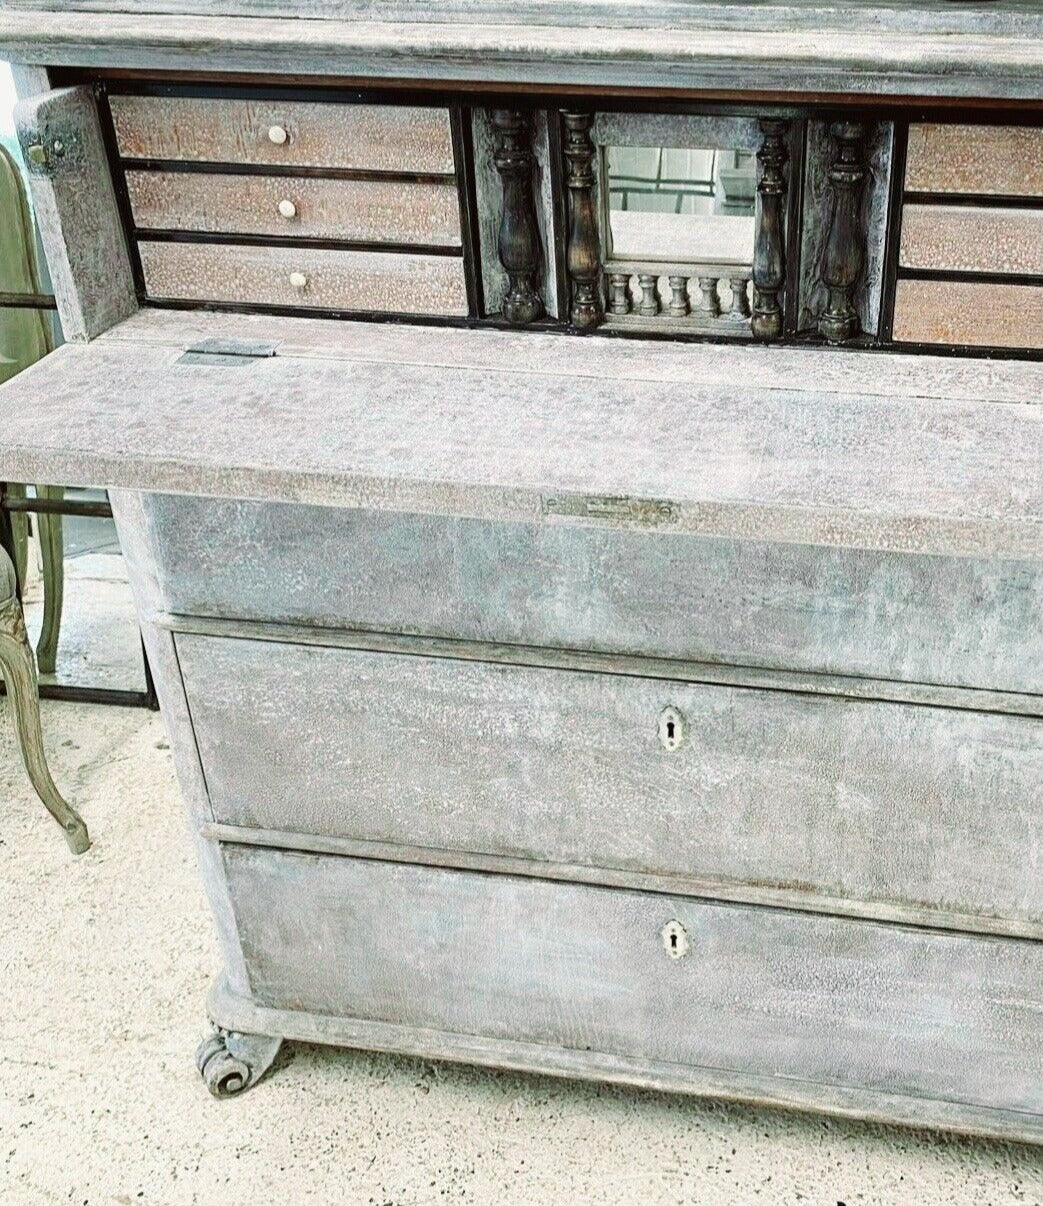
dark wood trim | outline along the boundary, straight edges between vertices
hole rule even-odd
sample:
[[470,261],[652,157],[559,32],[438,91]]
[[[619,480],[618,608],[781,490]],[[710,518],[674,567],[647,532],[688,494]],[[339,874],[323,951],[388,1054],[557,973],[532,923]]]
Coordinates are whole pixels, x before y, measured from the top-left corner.
[[862,218],[862,196],[867,173],[865,157],[866,127],[860,122],[842,120],[831,123],[830,129],[835,154],[827,173],[830,184],[829,231],[823,253],[820,276],[828,294],[826,306],[818,320],[819,333],[830,343],[844,342],[860,334],[860,321],[854,302],[855,290],[864,270],[866,234]]
[[394,254],[419,254],[449,258],[461,258],[465,253],[462,245],[418,244],[371,240],[345,240],[285,235],[261,235],[236,232],[217,232],[136,228],[135,235],[138,242],[153,242],[230,245],[329,250],[384,252]]
[[555,277],[556,285],[558,320],[564,323],[568,320],[570,289],[567,265],[568,202],[564,176],[565,170],[560,113],[555,109],[545,110],[548,138],[548,152],[552,216],[552,231],[548,232],[549,250],[553,257],[552,271]]
[[889,343],[892,338],[896,282],[900,255],[904,186],[908,140],[908,122],[894,122],[893,141],[886,217],[885,246],[881,289],[880,312],[878,324],[878,342]]
[[775,341],[783,335],[787,258],[785,240],[785,223],[789,129],[786,120],[767,118],[759,122],[763,138],[756,155],[757,168],[755,241],[752,267],[753,297],[751,329],[756,338],[763,341]]
[[906,267],[899,264],[897,272],[897,280],[946,281],[956,283],[974,283],[1008,285],[1043,286],[1043,274],[1023,274],[987,271],[936,269]]
[[9,513],[52,514],[89,518],[113,518],[110,504],[106,502],[28,497],[24,498],[10,498],[5,495],[0,498],[0,508]]
[[594,166],[596,151],[591,135],[594,112],[580,111],[564,111],[561,116],[564,126],[563,153],[566,164],[565,181],[568,192],[567,268],[571,284],[569,314],[572,326],[584,332],[600,324],[604,317],[601,275],[597,182]]
[[1043,196],[1018,196],[1002,194],[977,194],[932,192],[911,190],[904,193],[904,203],[909,204],[1008,209],[1038,210],[1043,211]]
[[787,160],[785,230],[786,261],[783,312],[783,337],[793,337],[798,329],[800,306],[800,288],[805,190],[807,123],[804,119],[790,122]]
[[502,306],[503,319],[513,325],[525,325],[540,317],[544,311],[540,287],[541,277],[541,248],[535,209],[535,163],[532,149],[533,121],[530,112],[515,109],[495,109],[490,111],[494,137],[493,160],[501,181],[501,207],[497,247],[500,262],[508,276],[508,290]]
[[479,243],[479,224],[475,175],[472,112],[470,108],[453,105],[450,111],[450,118],[458,200],[461,236],[469,313],[472,318],[479,318],[483,313],[485,308],[481,267],[481,251]]
[[249,163],[232,163],[221,161],[179,160],[148,158],[119,157],[124,171],[161,171],[173,173],[315,179],[340,181],[402,183],[429,185],[454,185],[458,182],[455,173],[440,173],[360,169],[279,164]]

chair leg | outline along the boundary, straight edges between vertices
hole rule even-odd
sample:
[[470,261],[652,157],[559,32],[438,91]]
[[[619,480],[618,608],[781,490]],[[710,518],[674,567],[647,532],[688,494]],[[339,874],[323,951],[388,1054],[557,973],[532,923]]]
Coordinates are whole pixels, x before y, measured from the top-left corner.
[[[28,568],[29,515],[16,512],[9,515],[12,543],[11,556],[14,563],[19,592],[24,591]],[[8,483],[5,492],[8,498],[16,500],[24,500],[27,496],[26,485],[19,483]]]
[[[41,545],[44,589],[44,606],[42,627],[37,646],[37,661],[40,674],[50,675],[55,673],[64,591],[64,551],[62,517],[57,514],[39,514],[36,518]],[[49,499],[61,499],[64,495],[63,487],[37,486],[37,497]]]
[[35,661],[28,639],[20,606],[15,599],[0,607],[0,665],[12,710],[17,738],[23,761],[33,786],[51,815],[63,829],[67,843],[74,854],[84,853],[89,847],[90,841],[86,825],[80,817],[61,797],[47,767],[43,745]]

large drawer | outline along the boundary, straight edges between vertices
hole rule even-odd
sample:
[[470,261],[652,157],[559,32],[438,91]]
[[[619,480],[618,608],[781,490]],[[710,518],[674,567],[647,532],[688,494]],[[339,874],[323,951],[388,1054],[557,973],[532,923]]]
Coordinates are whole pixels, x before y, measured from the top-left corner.
[[391,631],[545,647],[572,648],[1033,693],[1043,691],[1043,567],[1039,564],[856,551],[566,525],[503,523],[369,511],[150,495],[143,498],[165,608],[173,612]]
[[426,315],[464,316],[468,310],[463,261],[458,256],[409,253],[196,243],[154,242],[142,239],[138,245],[146,291],[153,299],[162,299]]
[[591,1054],[609,1053],[673,1066],[766,1077],[782,1086],[798,1082],[1023,1111],[1027,1131],[1043,1109],[1043,1046],[1039,1041],[1039,1005],[1043,992],[1043,945],[764,909],[712,904],[677,897],[228,846],[223,853],[252,991],[258,1004],[337,1018],[374,1019],[420,1030],[525,1042]]
[[275,165],[367,171],[448,174],[455,170],[448,110],[443,108],[261,99],[237,99],[112,95],[109,99],[118,148],[123,158]]
[[264,176],[223,173],[152,171],[127,171],[126,184],[137,229],[300,237],[458,247],[461,242],[456,184],[430,184],[368,180],[336,180],[290,176]]
[[1043,935],[1043,880],[1034,854],[1043,844],[1043,722],[1030,718],[614,675],[178,633],[176,644],[214,817],[222,823],[298,834],[325,835],[409,847],[686,878],[704,891],[740,885],[785,890],[803,898],[908,906],[970,919],[991,918]]

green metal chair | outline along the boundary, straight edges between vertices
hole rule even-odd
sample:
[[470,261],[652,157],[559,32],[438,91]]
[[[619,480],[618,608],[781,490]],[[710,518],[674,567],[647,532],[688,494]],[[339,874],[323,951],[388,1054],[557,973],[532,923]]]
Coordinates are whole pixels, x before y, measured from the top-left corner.
[[[31,294],[40,293],[40,276],[33,223],[25,186],[17,165],[8,149],[0,142],[0,293]],[[60,515],[38,515],[36,519],[42,554],[44,589],[44,616],[37,648],[39,673],[48,675],[55,672],[64,591],[62,519]],[[47,313],[29,308],[0,308],[0,384],[53,350],[54,337]],[[28,563],[28,515],[11,515],[15,567],[20,588],[24,588]],[[61,498],[61,487],[37,486],[37,495],[42,498]],[[26,489],[24,485],[8,484],[6,493],[10,498],[25,497]]]

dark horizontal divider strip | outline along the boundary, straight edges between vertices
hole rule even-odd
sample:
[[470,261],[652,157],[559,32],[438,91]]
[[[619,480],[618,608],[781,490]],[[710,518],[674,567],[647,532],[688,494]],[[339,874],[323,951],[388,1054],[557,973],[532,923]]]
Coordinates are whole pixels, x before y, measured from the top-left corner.
[[387,241],[361,241],[275,235],[260,235],[239,233],[168,230],[152,230],[137,228],[136,235],[138,242],[157,242],[230,245],[328,250],[381,252],[461,258],[463,254],[462,246],[409,244]]
[[955,283],[970,283],[1029,286],[1043,286],[1043,275],[957,270],[917,268],[900,265],[897,274],[899,280],[944,281]]
[[39,497],[12,498],[4,496],[0,501],[0,507],[11,513],[52,514],[74,517],[93,518],[112,518],[111,505],[107,502],[87,500],[37,498]]
[[902,198],[905,204],[936,205],[944,205],[964,207],[1001,208],[1011,208],[1043,211],[1043,197],[1019,196],[1000,194],[945,193],[940,192],[907,190]]
[[440,173],[339,168],[330,166],[249,163],[121,157],[121,165],[125,171],[141,170],[209,174],[307,178],[380,183],[447,184],[456,186],[456,173]]
[[48,294],[39,294],[0,292],[0,308],[20,309],[57,310],[55,296]]
[[282,317],[296,317],[403,324],[460,328],[470,328],[486,324],[482,321],[469,317],[429,315],[371,310],[359,311],[314,307],[273,305],[264,303],[226,302],[203,300],[156,297],[144,294],[138,298],[142,305],[154,308],[225,313],[248,313],[267,314]]

